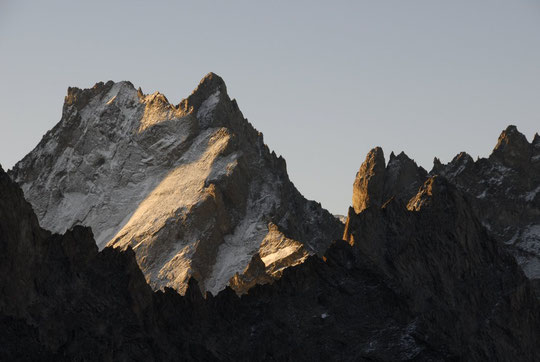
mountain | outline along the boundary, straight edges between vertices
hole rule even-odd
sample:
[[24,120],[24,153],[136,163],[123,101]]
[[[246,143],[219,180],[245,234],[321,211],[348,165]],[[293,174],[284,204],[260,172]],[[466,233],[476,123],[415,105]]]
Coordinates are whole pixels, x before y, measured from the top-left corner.
[[[442,349],[448,353],[444,360],[456,358],[460,360],[526,360],[536,353],[537,345],[538,304],[534,301],[535,295],[516,263],[501,247],[498,242],[488,236],[472,209],[468,198],[441,176],[428,178],[411,200],[404,202],[398,198],[391,198],[381,206],[370,206],[358,214],[351,206],[344,237],[353,247],[353,251],[367,259],[366,263],[374,264],[378,272],[405,304],[408,311],[415,316],[412,328],[419,335],[428,336],[426,343],[442,344]],[[524,301],[524,297],[532,309],[524,314],[514,308],[517,300]],[[520,335],[526,345],[533,346],[529,353],[527,347],[511,347],[515,335]]]
[[144,274],[153,288],[172,287],[183,293],[191,276],[195,276],[203,290],[215,293],[224,288],[235,274],[242,273],[257,253],[266,267],[257,269],[261,280],[278,278],[286,267],[300,263],[309,255],[324,252],[332,239],[341,237],[343,225],[317,203],[305,199],[289,180],[284,159],[269,151],[261,134],[244,118],[235,101],[229,98],[225,84],[219,76],[211,73],[204,77],[192,94],[174,106],[159,92],[147,96],[128,82],[97,83],[92,89],[69,88],[60,121],[25,158],[15,165],[9,175],[22,187],[26,199],[32,204],[42,227],[56,233],[63,233],[77,225],[90,226],[100,249],[108,245],[124,249],[131,247]]
[[463,152],[458,155],[448,164],[443,165],[436,159],[431,174],[438,174],[445,177],[473,200],[472,207],[491,236],[505,245],[514,256],[528,277],[532,280],[540,294],[540,136],[536,133],[531,143],[512,125],[502,132],[492,153],[488,158],[481,158],[474,161],[471,156]]
[[487,158],[481,158],[475,161],[465,152],[459,153],[449,164],[443,164],[435,157],[433,169],[428,173],[402,152],[397,156],[392,153],[386,165],[382,149],[376,148],[370,151],[354,182],[353,207],[358,214],[370,206],[380,207],[391,199],[395,199],[406,202],[416,193],[421,185],[431,176],[442,176],[461,191],[468,196],[472,210],[490,236],[502,244],[516,259],[526,274],[532,281],[540,297],[540,136],[536,134],[532,142],[528,142],[525,136],[519,132],[515,126],[509,126],[501,134],[492,154]]
[[338,240],[332,243],[323,258],[312,254],[302,263],[284,270],[279,280],[252,288],[240,298],[229,286],[215,296],[208,293],[203,297],[196,279],[190,279],[184,296],[169,288],[154,292],[146,282],[132,250],[107,247],[99,252],[88,228],[77,226],[63,235],[53,234],[40,228],[31,206],[24,200],[22,190],[0,169],[0,271],[5,277],[0,279],[0,324],[0,360],[174,361],[292,360],[419,361],[466,360],[470,361],[503,360],[534,361],[540,352],[540,307],[528,280],[511,256],[486,231],[474,214],[468,196],[439,176],[429,178],[409,201],[402,202],[395,198],[381,206],[369,206],[358,214],[350,208],[345,235],[348,243]]
[[0,274],[0,360],[53,360],[236,361],[240,360],[469,361],[504,360],[535,361],[540,353],[540,293],[535,292],[538,238],[539,136],[530,143],[513,125],[503,132],[490,158],[475,161],[463,152],[445,166],[436,159],[429,173],[404,154],[391,154],[387,163],[382,148],[370,150],[353,182],[352,203],[344,224],[316,203],[304,199],[287,177],[285,162],[265,146],[261,135],[244,119],[234,100],[229,100],[223,80],[211,72],[188,98],[173,107],[162,94],[145,95],[128,82],[99,83],[90,89],[69,88],[60,123],[47,133],[37,147],[7,174],[0,167]]

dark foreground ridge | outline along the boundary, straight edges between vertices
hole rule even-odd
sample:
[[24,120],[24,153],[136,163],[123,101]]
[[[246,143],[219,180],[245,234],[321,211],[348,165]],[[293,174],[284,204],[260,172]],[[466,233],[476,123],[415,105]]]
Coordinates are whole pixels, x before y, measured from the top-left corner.
[[312,255],[303,264],[286,269],[280,279],[271,284],[256,286],[240,298],[228,287],[214,297],[208,294],[204,299],[197,284],[192,278],[184,297],[168,288],[163,292],[153,292],[146,283],[131,249],[122,252],[111,248],[98,252],[89,229],[77,227],[63,235],[52,234],[40,228],[37,219],[18,186],[0,168],[0,271],[5,277],[0,280],[0,342],[0,360],[131,360],[142,361],[165,360],[391,360],[466,360],[470,361],[503,360],[533,361],[540,353],[540,308],[529,282],[512,257],[489,236],[472,211],[468,197],[440,176],[429,178],[407,203],[395,198],[381,205],[368,206],[360,214],[350,209],[345,236],[349,242],[335,241],[322,259]]

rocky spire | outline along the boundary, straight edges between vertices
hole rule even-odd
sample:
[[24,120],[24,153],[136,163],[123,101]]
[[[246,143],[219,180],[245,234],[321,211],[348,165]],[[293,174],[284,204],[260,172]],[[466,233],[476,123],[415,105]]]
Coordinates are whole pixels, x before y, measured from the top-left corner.
[[535,135],[532,142],[532,152],[531,161],[534,162],[540,162],[540,137],[537,132]]
[[191,109],[198,110],[208,98],[214,95],[221,97],[227,95],[227,90],[226,85],[224,81],[221,77],[214,73],[210,72],[202,79],[197,87],[190,96],[180,102],[179,107],[183,109],[188,113]]
[[257,284],[263,284],[272,283],[273,281],[272,277],[266,273],[266,267],[264,263],[261,258],[259,253],[255,253],[252,257],[249,263],[241,274],[237,272],[229,282],[229,286],[234,290],[240,295],[248,293],[248,290]]
[[427,173],[423,168],[419,166],[403,152],[399,153],[397,156],[392,152],[389,160],[386,166],[383,152],[380,147],[376,147],[369,152],[364,162],[357,173],[353,188],[353,207],[355,212],[358,213],[371,206],[379,207],[391,198],[395,198],[406,201],[416,193],[419,187],[424,181]]
[[353,185],[353,193],[352,204],[356,214],[371,206],[379,207],[382,202],[385,173],[385,160],[382,148],[376,147],[368,153],[365,160],[356,175],[356,178]]
[[510,125],[502,132],[494,149],[489,159],[497,160],[508,167],[515,168],[524,168],[529,160],[531,155],[531,146],[524,135],[517,130],[516,126]]
[[[440,176],[433,176],[428,178],[420,188],[417,194],[408,201],[407,209],[413,211],[418,211],[424,207],[429,206],[434,204],[438,206],[446,207],[449,201],[449,197],[445,194],[449,188],[447,180]],[[445,200],[438,200],[442,198]]]
[[384,187],[383,203],[392,197],[396,197],[400,199],[407,200],[417,192],[418,188],[424,181],[427,173],[423,168],[418,166],[415,161],[410,158],[403,152],[399,153],[396,157],[393,152],[392,152],[386,169]]
[[432,174],[439,174],[443,168],[443,165],[438,157],[434,157],[433,163],[433,167],[431,171],[429,172]]
[[461,152],[453,158],[447,165],[441,166],[440,174],[446,177],[456,177],[460,175],[468,175],[473,172],[475,163],[472,157],[468,153],[464,152]]

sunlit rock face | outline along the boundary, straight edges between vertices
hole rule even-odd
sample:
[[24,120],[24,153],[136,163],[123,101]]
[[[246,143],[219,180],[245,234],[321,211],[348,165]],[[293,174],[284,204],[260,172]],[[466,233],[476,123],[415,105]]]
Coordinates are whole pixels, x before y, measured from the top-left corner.
[[356,175],[353,187],[353,191],[352,206],[355,212],[359,213],[369,207],[379,207],[392,198],[408,199],[417,192],[418,188],[423,182],[427,174],[425,170],[419,166],[404,153],[402,152],[397,156],[392,152],[387,166],[383,151],[380,147],[376,147],[369,152]]
[[362,164],[354,182],[353,191],[353,208],[358,213],[370,206],[379,207],[381,202],[384,184],[385,163],[383,151],[380,147],[378,147],[371,150],[366,157],[366,160]]
[[532,280],[540,292],[540,137],[536,134],[531,142],[513,126],[509,126],[501,135],[491,155],[487,158],[482,158],[475,161],[465,153],[461,153],[446,165],[438,165],[430,173],[444,176],[462,191],[471,196],[473,208],[489,234],[500,242],[505,244],[507,248],[514,256],[528,277]]
[[[174,106],[161,93],[146,95],[128,82],[99,83],[90,89],[70,88],[66,97],[61,121],[45,135],[36,148],[14,167],[9,175],[19,184],[36,212],[41,226],[54,232],[62,233],[76,225],[90,226],[100,249],[108,245],[121,248],[132,247],[147,279],[154,288],[170,286],[184,293],[190,275],[199,280],[201,288],[215,293],[225,287],[232,276],[243,271],[256,253],[265,254],[260,245],[277,232],[291,243],[282,243],[285,250],[301,245],[307,254],[322,253],[332,239],[341,236],[342,225],[317,203],[305,199],[289,180],[284,159],[276,156],[264,143],[262,135],[244,118],[235,101],[229,98],[225,84],[219,76],[209,73],[192,94]],[[306,255],[283,252],[277,256],[285,259],[284,266],[299,263]],[[279,261],[273,260],[266,265],[269,275],[276,275],[275,266]]]
[[236,273],[234,277],[230,280],[229,285],[240,295],[247,293],[254,285],[271,283],[281,277],[285,269],[303,263],[310,255],[302,243],[286,237],[279,229],[276,225],[270,224],[268,227],[269,231],[260,246],[259,252],[254,255],[248,265],[242,273]]

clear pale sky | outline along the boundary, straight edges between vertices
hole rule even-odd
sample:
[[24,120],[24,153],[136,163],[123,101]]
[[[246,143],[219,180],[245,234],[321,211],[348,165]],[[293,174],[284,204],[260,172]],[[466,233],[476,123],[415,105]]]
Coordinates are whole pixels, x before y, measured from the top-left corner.
[[265,1],[42,1],[0,0],[0,165],[9,169],[36,145],[44,134],[60,120],[62,104],[68,86],[90,87],[98,81],[129,80],[146,93],[161,91],[175,104],[191,92],[206,73],[212,71],[224,77],[231,97],[236,98],[245,116],[262,132],[269,147],[285,157],[291,179],[306,197],[319,201],[332,212],[344,214],[350,204],[354,176],[369,149],[382,145],[387,159],[391,151],[404,151],[429,171],[434,155],[448,163],[460,150],[482,158],[490,154],[500,132],[509,124],[515,124],[529,139],[540,130],[540,1],[489,1],[302,1],[291,2]]

